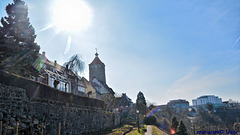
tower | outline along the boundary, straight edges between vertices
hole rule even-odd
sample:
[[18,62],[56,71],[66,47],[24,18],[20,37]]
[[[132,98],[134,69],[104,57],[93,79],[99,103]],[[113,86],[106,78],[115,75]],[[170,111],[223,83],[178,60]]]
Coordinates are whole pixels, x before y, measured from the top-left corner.
[[94,77],[95,77],[100,81],[105,84],[106,84],[105,69],[105,64],[99,59],[98,54],[97,52],[96,52],[94,60],[89,64],[89,81],[91,82]]

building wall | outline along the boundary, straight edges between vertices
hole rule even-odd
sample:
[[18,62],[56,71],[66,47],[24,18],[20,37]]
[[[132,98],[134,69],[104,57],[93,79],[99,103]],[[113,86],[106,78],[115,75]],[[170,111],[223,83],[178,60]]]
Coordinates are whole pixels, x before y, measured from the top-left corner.
[[99,99],[99,94],[96,90],[96,89],[93,88],[89,81],[88,81],[84,78],[82,78],[82,80],[84,83],[86,87],[86,93],[90,92],[90,90],[92,94],[89,95],[90,98],[94,98]]
[[102,84],[103,83],[101,83],[95,78],[93,78],[92,83],[96,83],[99,87],[96,87],[96,88],[100,94],[110,93],[109,92]]
[[206,103],[218,104],[222,104],[222,99],[215,96],[202,96],[196,99],[193,99],[192,101],[194,106],[203,105],[208,104]]
[[116,102],[115,106],[116,108],[125,107],[129,107],[133,106],[133,102],[132,104],[131,98],[130,100],[126,95],[126,94],[123,93],[121,97],[116,98]]
[[183,99],[179,99],[177,100],[169,100],[171,101],[167,103],[168,106],[174,109],[175,109],[176,112],[179,112],[186,111],[189,106],[189,102]]
[[89,74],[90,76],[89,81],[93,81],[92,80],[95,76],[96,78],[104,83],[106,83],[105,69],[105,65],[103,64],[93,64],[89,65]]

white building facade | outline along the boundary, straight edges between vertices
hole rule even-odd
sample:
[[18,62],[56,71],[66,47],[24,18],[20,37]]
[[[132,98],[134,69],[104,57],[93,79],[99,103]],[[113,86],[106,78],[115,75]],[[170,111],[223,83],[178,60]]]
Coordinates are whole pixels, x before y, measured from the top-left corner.
[[210,95],[205,95],[203,96],[196,98],[198,99],[194,99],[192,100],[193,106],[195,106],[204,105],[208,103],[215,104],[222,104],[222,99],[217,97],[218,96]]

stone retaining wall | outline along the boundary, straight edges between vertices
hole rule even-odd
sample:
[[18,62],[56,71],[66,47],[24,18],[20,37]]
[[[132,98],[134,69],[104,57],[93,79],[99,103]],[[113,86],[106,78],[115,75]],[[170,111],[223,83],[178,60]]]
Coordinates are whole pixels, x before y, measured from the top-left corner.
[[70,134],[74,135],[85,134],[90,134],[119,124],[119,115],[104,111],[104,102],[99,100],[82,97],[62,92],[39,83],[19,77],[15,77],[4,72],[0,72],[0,121],[3,120],[3,134],[15,134],[16,122],[19,121],[19,134],[40,134],[42,128],[44,130],[44,134],[57,135],[60,126],[60,131],[62,135]]

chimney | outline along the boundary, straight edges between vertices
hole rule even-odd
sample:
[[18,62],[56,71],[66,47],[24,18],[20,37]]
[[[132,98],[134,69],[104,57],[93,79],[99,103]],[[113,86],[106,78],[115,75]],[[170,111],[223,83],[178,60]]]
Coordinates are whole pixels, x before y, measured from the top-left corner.
[[56,67],[57,63],[56,59],[55,61],[54,59],[54,67]]

